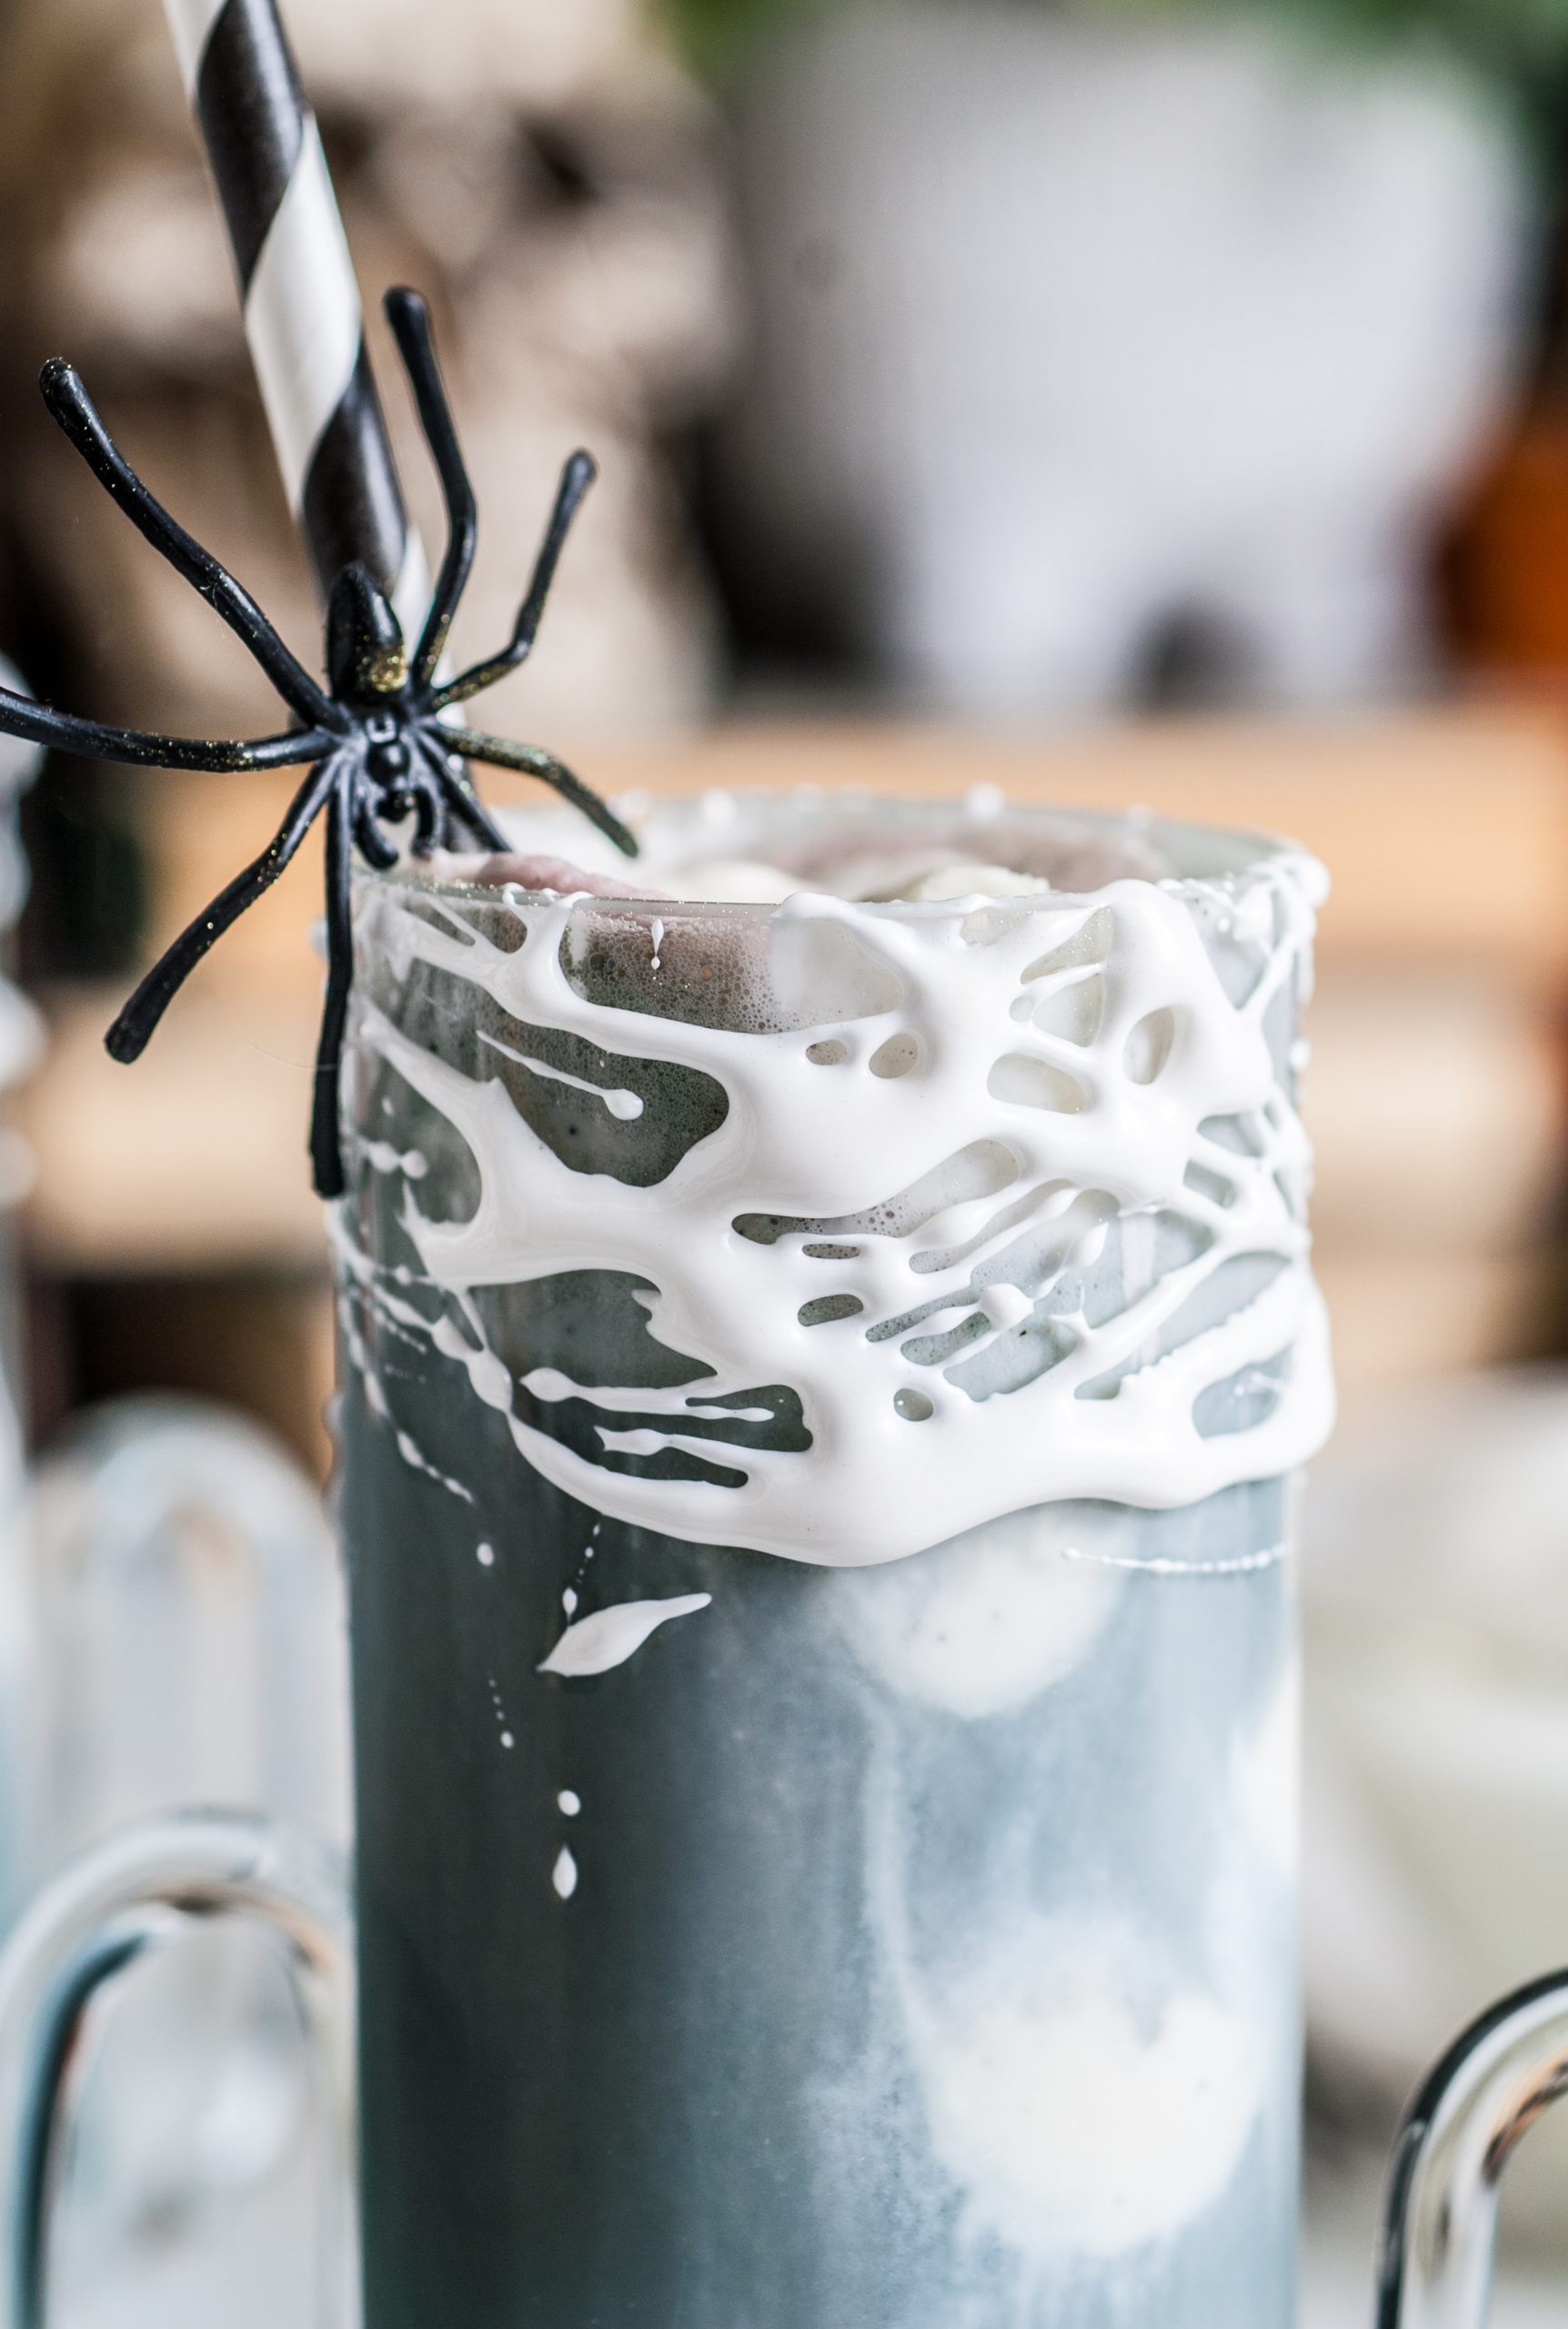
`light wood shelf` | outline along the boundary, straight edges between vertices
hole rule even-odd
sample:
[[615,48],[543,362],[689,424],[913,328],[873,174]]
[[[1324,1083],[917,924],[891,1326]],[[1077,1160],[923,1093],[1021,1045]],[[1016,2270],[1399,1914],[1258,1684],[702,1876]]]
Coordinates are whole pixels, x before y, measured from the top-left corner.
[[[695,737],[633,749],[582,746],[568,756],[603,791],[790,788],[804,783],[929,796],[993,783],[1020,799],[1111,809],[1141,804],[1162,815],[1292,835],[1323,858],[1334,882],[1321,930],[1323,955],[1483,957],[1531,976],[1568,979],[1568,714],[1500,704],[1332,721],[1156,721],[1034,739],[891,725],[722,725]],[[124,771],[151,862],[150,951],[156,953],[267,839],[293,791],[292,774],[232,776]],[[313,985],[317,974],[308,936],[322,899],[316,837],[302,862],[224,939],[208,969],[219,985]],[[524,781],[486,771],[485,794],[498,805],[538,796]]]
[[[1308,1112],[1320,1146],[1319,1222],[1336,1257],[1361,1245],[1414,1253],[1447,1243],[1462,1220],[1462,1260],[1514,1255],[1539,1235],[1563,1169],[1568,1103],[1552,1013],[1568,989],[1568,720],[1548,711],[1472,708],[1335,723],[1165,721],[1043,740],[967,736],[919,728],[726,727],[686,742],[578,754],[583,771],[611,790],[827,784],[933,793],[990,781],[1020,797],[1107,806],[1143,803],[1161,813],[1292,832],[1325,858],[1336,884],[1322,923],[1323,980]],[[303,1149],[322,972],[310,933],[320,905],[319,865],[301,863],[215,950],[133,1070],[110,1063],[100,1042],[121,991],[69,989],[47,997],[50,1054],[18,1112],[39,1164],[27,1231],[36,1262],[58,1275],[320,1268],[326,1249]],[[126,773],[150,851],[155,940],[162,943],[261,842],[289,790],[289,779]],[[1415,1152],[1429,1159],[1419,1198],[1402,1197]]]

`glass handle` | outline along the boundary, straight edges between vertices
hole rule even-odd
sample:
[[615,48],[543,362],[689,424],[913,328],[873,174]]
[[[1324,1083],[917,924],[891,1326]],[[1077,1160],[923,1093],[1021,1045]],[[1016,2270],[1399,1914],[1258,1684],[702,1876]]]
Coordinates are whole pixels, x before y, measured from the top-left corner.
[[324,2203],[317,2314],[322,2324],[341,2323],[353,2300],[351,2204],[353,2055],[350,1922],[345,1878],[330,1857],[258,1817],[193,1812],[138,1826],[77,1859],[49,1885],[23,1917],[0,1959],[0,2198],[8,2248],[0,2282],[0,2329],[44,2329],[50,2213],[61,2153],[62,2105],[85,2017],[99,1990],[139,1959],[217,1917],[258,1920],[282,1937],[320,2071],[324,2122],[343,2166]]
[[1568,1971],[1542,1979],[1498,2002],[1462,2032],[1428,2076],[1407,2112],[1395,2149],[1390,2181],[1380,2273],[1377,2329],[1481,2329],[1488,2312],[1500,2179],[1510,2155],[1541,2113],[1568,2089]]

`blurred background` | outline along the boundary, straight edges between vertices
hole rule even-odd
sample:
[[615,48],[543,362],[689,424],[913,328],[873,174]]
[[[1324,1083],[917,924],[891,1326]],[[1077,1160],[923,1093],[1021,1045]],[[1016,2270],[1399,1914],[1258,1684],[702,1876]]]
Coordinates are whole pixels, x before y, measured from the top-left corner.
[[[585,440],[602,464],[534,661],[498,698],[495,725],[564,750],[601,789],[783,782],[1006,791],[1290,831],[1331,865],[1307,1107],[1318,1150],[1317,1247],[1336,1328],[1345,1418],[1308,1500],[1310,2170],[1308,2329],[1364,2319],[1382,2149],[1419,2068],[1492,1993],[1568,1957],[1568,0],[300,0],[288,14],[367,295],[406,279],[430,294],[483,515],[458,652],[505,633],[561,457]],[[136,973],[274,827],[288,781],[133,771],[6,751],[0,898],[15,983],[0,993],[0,1339],[9,1388],[0,1448],[0,1923],[63,1856],[132,1814],[196,1798],[270,1805],[329,1840],[346,1835],[340,1600],[322,1512],[333,1330],[323,1225],[302,1153],[319,993],[311,872],[292,876],[208,958],[134,1075],[106,1061],[100,1036]],[[157,730],[254,733],[271,701],[240,649],[122,521],[45,418],[33,383],[44,357],[69,354],[148,482],[316,660],[319,625],[249,376],[226,250],[156,0],[0,0],[0,650],[51,701]],[[138,1989],[95,2041],[68,2166],[56,2286],[65,2323],[322,2322],[304,2253],[314,2160],[289,2000],[275,1963],[233,1946]],[[1503,2329],[1560,2318],[1568,2294],[1568,2130],[1545,2122],[1508,2186]],[[388,348],[372,343],[410,499],[434,539],[437,508]]]

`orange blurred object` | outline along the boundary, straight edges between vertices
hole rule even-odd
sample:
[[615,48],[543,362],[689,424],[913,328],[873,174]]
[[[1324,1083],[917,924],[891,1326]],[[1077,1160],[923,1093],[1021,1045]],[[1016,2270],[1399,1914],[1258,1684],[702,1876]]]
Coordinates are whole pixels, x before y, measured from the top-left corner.
[[1542,399],[1526,411],[1481,478],[1477,491],[1462,515],[1444,561],[1452,646],[1461,663],[1473,670],[1568,679],[1568,399]]

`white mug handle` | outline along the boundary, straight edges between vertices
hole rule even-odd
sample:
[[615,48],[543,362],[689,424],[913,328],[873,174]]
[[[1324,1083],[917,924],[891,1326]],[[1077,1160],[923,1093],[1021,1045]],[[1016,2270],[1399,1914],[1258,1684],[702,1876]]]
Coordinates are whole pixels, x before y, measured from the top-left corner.
[[282,1935],[323,2082],[322,2097],[340,2167],[323,2207],[317,2318],[337,2324],[353,2305],[353,2000],[350,1921],[345,1877],[334,1859],[257,1816],[196,1811],[136,1827],[68,1864],[25,1913],[0,1958],[0,2203],[5,2228],[5,2253],[0,2259],[0,2329],[43,2329],[45,2315],[48,2229],[61,2152],[62,2096],[83,2020],[98,1991],[151,1950],[166,1946],[216,1918],[256,1919]]
[[1500,2179],[1514,2147],[1544,2109],[1568,2090],[1568,1971],[1541,1979],[1498,2002],[1464,2031],[1431,2072],[1408,2109],[1395,2148],[1391,2173],[1379,2276],[1377,2329],[1483,2329],[1489,2309]]

